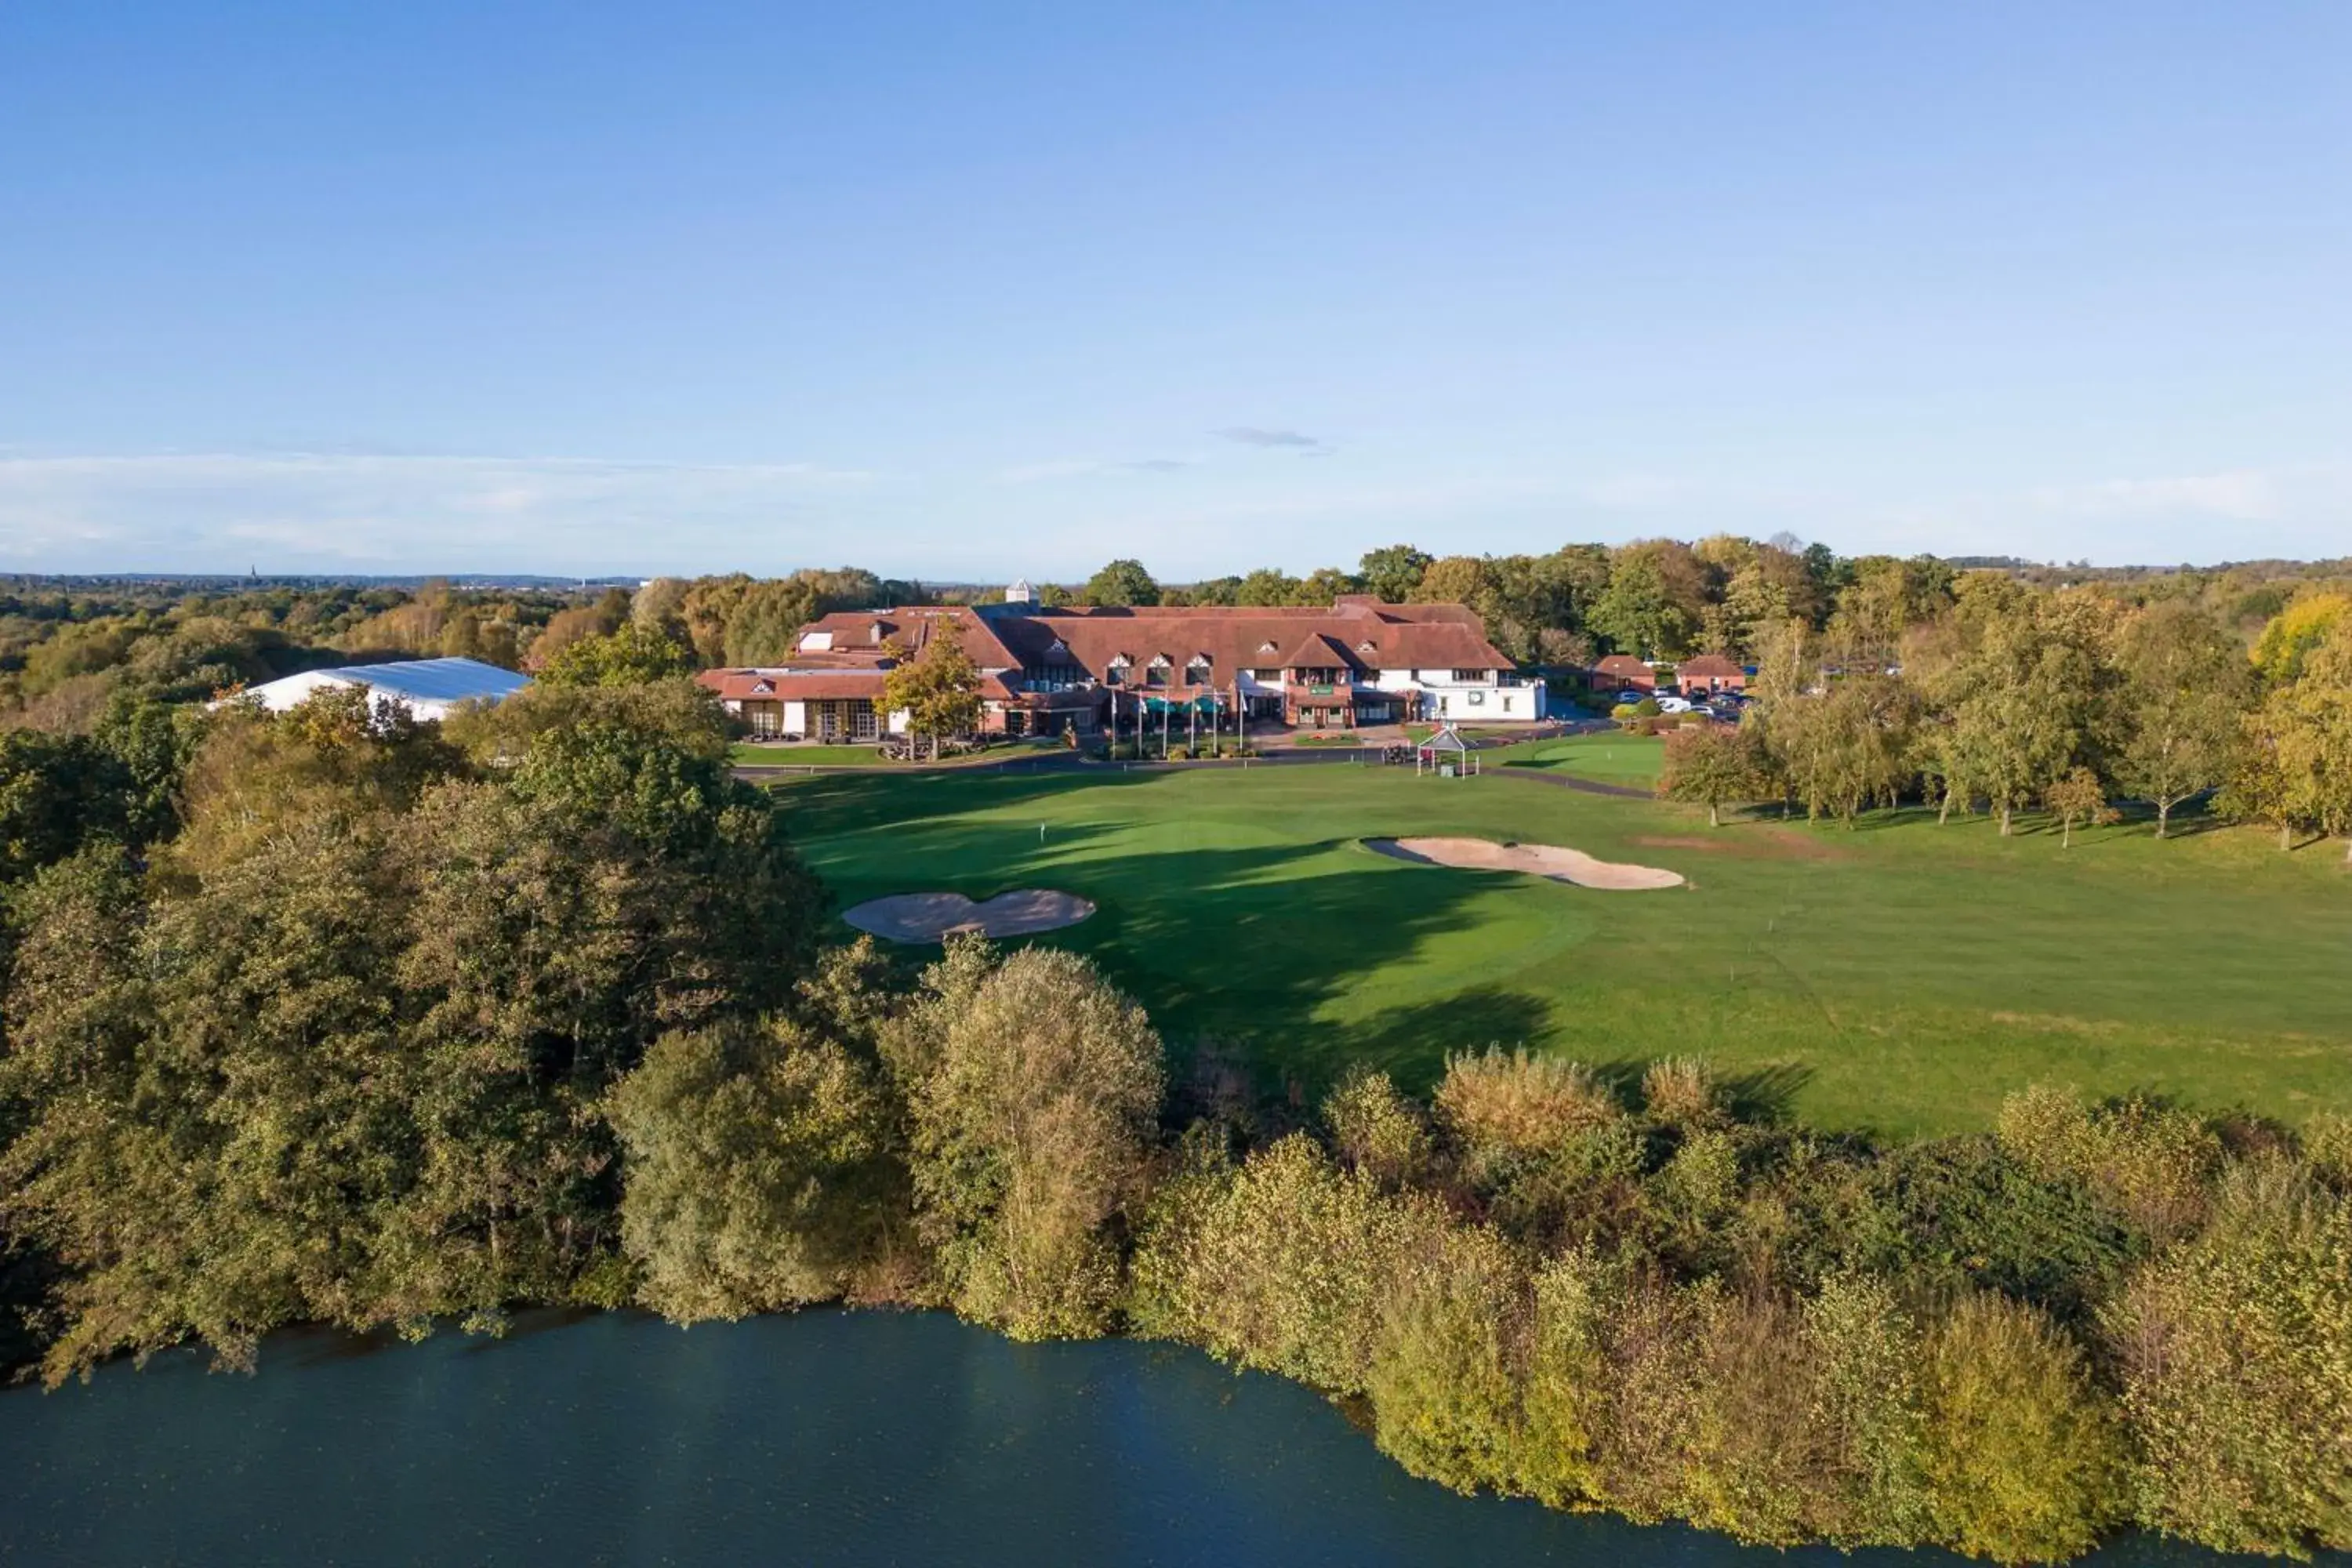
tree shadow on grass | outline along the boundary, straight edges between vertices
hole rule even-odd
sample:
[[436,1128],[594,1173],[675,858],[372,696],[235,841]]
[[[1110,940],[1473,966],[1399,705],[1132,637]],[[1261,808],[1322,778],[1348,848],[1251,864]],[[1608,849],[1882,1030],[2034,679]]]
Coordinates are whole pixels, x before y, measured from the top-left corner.
[[795,839],[828,837],[881,825],[939,817],[943,815],[989,811],[1106,786],[1146,784],[1167,775],[1147,772],[1097,768],[1034,773],[926,773],[815,775],[771,786]]
[[[1318,1021],[1317,1015],[1447,933],[1470,930],[1484,917],[1470,906],[1494,890],[1496,876],[1408,867],[1346,848],[1353,840],[1197,846],[1163,834],[1127,853],[1108,853],[1134,825],[1112,820],[1051,827],[1042,842],[1003,809],[1006,802],[1046,801],[1067,783],[1020,780],[961,809],[993,809],[989,818],[940,815],[938,802],[893,820],[889,804],[857,797],[831,807],[828,839],[858,836],[859,843],[817,847],[814,858],[845,904],[882,891],[950,890],[978,898],[1012,888],[1044,886],[1094,900],[1097,913],[1078,924],[1030,940],[1087,954],[1152,1015],[1181,1076],[1198,1041],[1213,1041],[1272,1086],[1297,1085],[1318,1093],[1350,1060],[1371,1059],[1415,1085],[1434,1081],[1447,1050],[1542,1039],[1549,1026],[1549,1004],[1514,992],[1447,992],[1355,1022]],[[896,950],[923,961],[940,951],[928,945]]]
[[1551,1003],[1538,996],[1498,987],[1480,987],[1441,998],[1393,1007],[1353,1023],[1312,1025],[1304,1047],[1290,1054],[1301,1075],[1319,1084],[1332,1081],[1350,1064],[1360,1060],[1388,1072],[1402,1090],[1423,1095],[1434,1088],[1451,1054],[1541,1043],[1551,1028]]
[[[1778,1124],[1790,1121],[1798,1095],[1814,1079],[1816,1070],[1801,1062],[1782,1062],[1727,1073],[1712,1074],[1722,1108],[1737,1121],[1749,1124]],[[1666,1058],[1629,1056],[1587,1065],[1627,1110],[1639,1110],[1643,1106],[1642,1081],[1650,1068]]]

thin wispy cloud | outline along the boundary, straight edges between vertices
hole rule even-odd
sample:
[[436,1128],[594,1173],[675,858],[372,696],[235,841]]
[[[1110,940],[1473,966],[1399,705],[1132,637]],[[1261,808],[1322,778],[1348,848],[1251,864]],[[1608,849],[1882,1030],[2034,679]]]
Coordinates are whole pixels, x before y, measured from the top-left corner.
[[1318,438],[1292,429],[1241,426],[1221,428],[1211,433],[1222,439],[1251,447],[1319,451],[1328,450],[1328,445]]
[[876,476],[806,463],[719,465],[596,459],[306,453],[168,453],[131,456],[0,456],[0,559],[33,570],[241,570],[248,563],[279,569],[406,570],[422,561],[433,569],[519,569],[558,556],[583,570],[625,570],[662,563],[664,548],[684,530],[740,540],[746,563],[767,559],[782,537],[854,506]]

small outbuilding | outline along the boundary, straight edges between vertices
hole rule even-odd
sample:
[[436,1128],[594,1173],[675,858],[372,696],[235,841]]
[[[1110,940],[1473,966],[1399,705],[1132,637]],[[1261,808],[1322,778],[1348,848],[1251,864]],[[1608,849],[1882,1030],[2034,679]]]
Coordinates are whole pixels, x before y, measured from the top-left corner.
[[1595,690],[1635,689],[1646,693],[1654,689],[1657,683],[1656,672],[1645,661],[1627,654],[1613,654],[1601,658],[1589,672],[1590,682]]
[[1748,679],[1748,670],[1743,666],[1722,655],[1705,654],[1683,660],[1675,668],[1675,680],[1686,693],[1703,691],[1709,693],[1745,691]]
[[1441,725],[1416,746],[1415,760],[1417,776],[1427,772],[1442,777],[1469,776],[1480,771],[1478,755],[1451,722]]

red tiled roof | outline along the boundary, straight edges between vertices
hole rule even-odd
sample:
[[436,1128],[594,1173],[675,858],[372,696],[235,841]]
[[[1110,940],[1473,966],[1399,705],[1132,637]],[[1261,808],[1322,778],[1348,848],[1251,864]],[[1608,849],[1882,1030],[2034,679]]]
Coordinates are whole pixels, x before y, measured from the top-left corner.
[[[982,669],[1017,667],[1022,662],[996,634],[989,620],[965,606],[915,606],[877,611],[850,611],[832,613],[802,628],[799,640],[803,642],[811,633],[828,632],[834,636],[834,654],[856,648],[877,649],[894,644],[910,657],[919,656],[932,637],[952,633],[961,642],[967,656]],[[824,650],[808,650],[812,657],[823,658]]]
[[859,698],[879,700],[883,689],[885,672],[877,668],[866,670],[714,669],[701,672],[695,679],[725,700],[796,700]]
[[1676,676],[1681,677],[1723,678],[1743,676],[1745,672],[1742,665],[1722,655],[1705,654],[1680,661],[1676,667]]
[[[1134,610],[1048,610],[990,617],[993,627],[1029,664],[1077,664],[1097,677],[1123,652],[1140,668],[1162,654],[1179,670],[1198,653],[1209,657],[1217,684],[1223,684],[1236,670],[1292,666],[1294,661],[1370,668],[1509,668],[1512,661],[1486,643],[1475,616],[1456,605],[1351,606],[1346,615],[1316,609],[1193,606]],[[1057,638],[1068,652],[1052,657],[1047,651]]]
[[988,606],[985,614],[961,607],[918,607],[830,614],[802,630],[834,634],[835,649],[795,655],[795,663],[876,658],[886,642],[918,655],[929,637],[952,631],[981,668],[1026,671],[1052,666],[1075,666],[1099,680],[1121,654],[1139,671],[1160,657],[1179,674],[1199,655],[1209,658],[1213,685],[1225,686],[1243,669],[1299,666],[1383,669],[1509,668],[1513,662],[1486,642],[1477,616],[1459,605],[1391,605],[1354,596],[1332,608],[1189,606],[1050,608]]
[[1647,663],[1630,655],[1614,654],[1602,658],[1593,668],[1595,672],[1603,675],[1638,676],[1647,678],[1654,678],[1654,672]]

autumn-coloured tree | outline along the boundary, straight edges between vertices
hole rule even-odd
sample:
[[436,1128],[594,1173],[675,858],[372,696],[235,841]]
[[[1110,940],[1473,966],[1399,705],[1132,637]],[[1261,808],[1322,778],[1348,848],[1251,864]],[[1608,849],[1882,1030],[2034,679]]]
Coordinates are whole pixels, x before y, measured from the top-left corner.
[[2109,805],[2105,786],[2092,769],[2078,766],[2043,789],[2043,807],[2060,819],[2062,829],[2062,847],[2071,847],[2072,833],[2078,823],[2087,826],[2104,825],[2118,820],[2119,814]]
[[978,726],[982,711],[980,671],[955,635],[943,628],[936,628],[917,658],[899,658],[885,676],[884,706],[888,712],[907,711],[909,730],[915,738],[929,737],[935,758],[941,737],[968,734]]
[[1660,797],[1706,805],[1710,826],[1719,826],[1723,804],[1758,799],[1770,792],[1769,771],[1761,755],[1761,730],[1706,723],[1681,728],[1664,739],[1664,760],[1656,788]]

